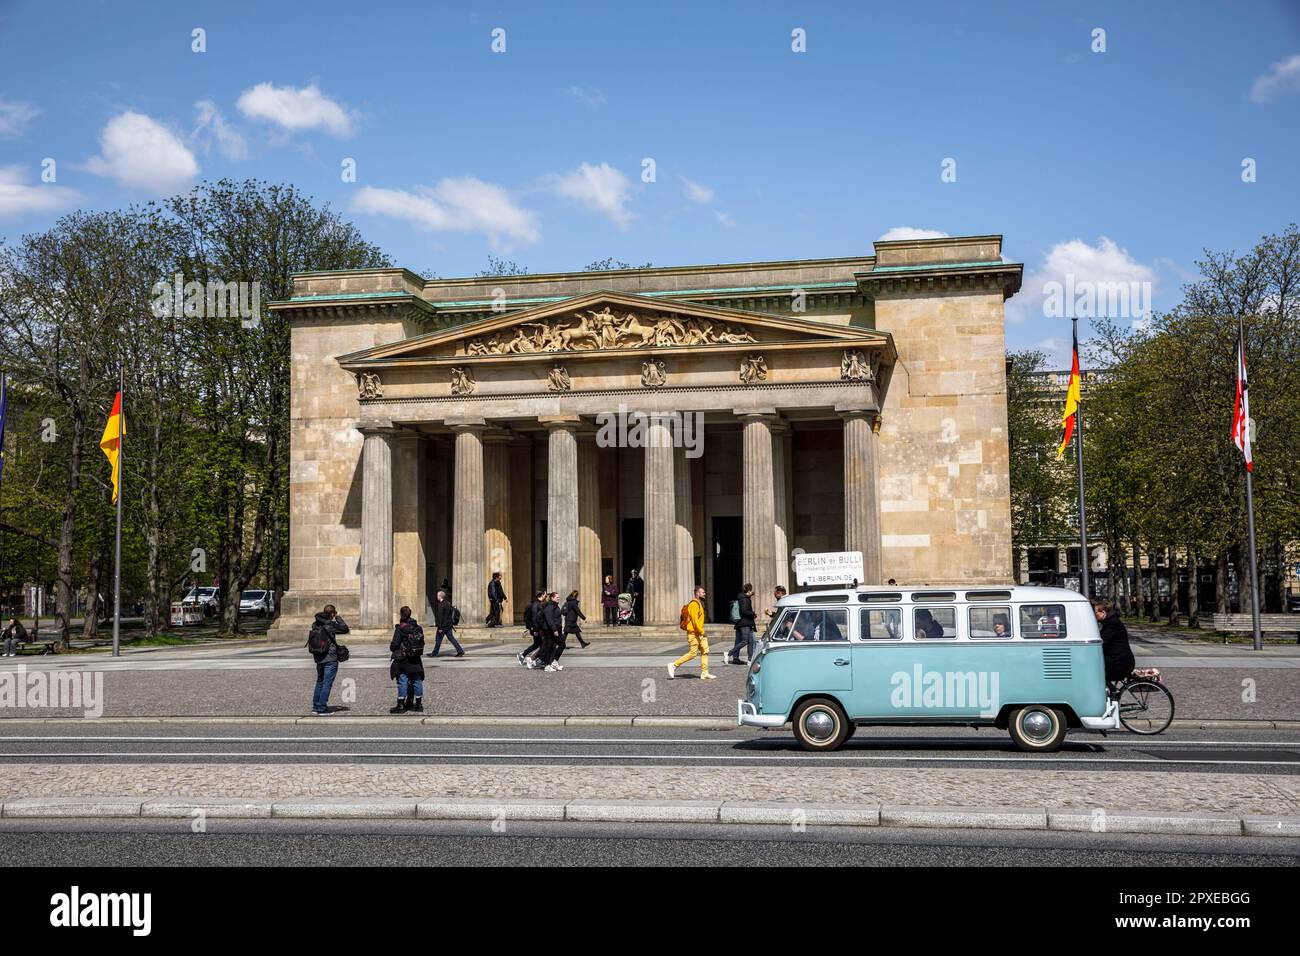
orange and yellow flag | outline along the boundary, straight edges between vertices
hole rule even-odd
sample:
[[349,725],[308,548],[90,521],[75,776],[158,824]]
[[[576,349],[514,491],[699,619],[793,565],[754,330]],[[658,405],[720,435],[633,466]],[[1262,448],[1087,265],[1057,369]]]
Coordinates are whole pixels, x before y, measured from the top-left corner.
[[113,487],[113,502],[117,503],[119,487],[120,439],[126,433],[124,417],[121,410],[122,394],[118,390],[99,445],[111,465],[111,479]]
[[1058,451],[1057,459],[1061,459],[1072,438],[1076,423],[1077,413],[1081,400],[1079,355],[1078,355],[1077,333],[1073,339],[1072,360],[1072,367],[1062,419],[1063,435]]

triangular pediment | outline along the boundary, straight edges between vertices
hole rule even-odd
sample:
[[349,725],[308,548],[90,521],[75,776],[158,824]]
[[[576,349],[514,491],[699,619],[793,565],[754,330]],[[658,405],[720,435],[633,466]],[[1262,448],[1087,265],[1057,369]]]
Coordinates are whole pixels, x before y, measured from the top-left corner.
[[892,355],[893,345],[887,333],[769,314],[705,306],[676,300],[611,291],[597,291],[426,334],[339,357],[340,363],[347,367],[429,360],[491,361],[512,356],[622,352],[627,350],[699,348],[728,349],[786,344],[838,344],[882,348]]

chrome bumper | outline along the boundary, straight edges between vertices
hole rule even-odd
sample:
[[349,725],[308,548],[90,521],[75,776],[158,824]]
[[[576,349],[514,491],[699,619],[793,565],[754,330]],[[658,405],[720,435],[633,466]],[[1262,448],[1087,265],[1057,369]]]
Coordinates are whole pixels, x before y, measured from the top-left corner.
[[1118,702],[1114,700],[1109,700],[1103,716],[1099,717],[1079,717],[1084,729],[1093,731],[1112,730],[1117,730],[1121,728],[1119,716]]
[[738,725],[744,725],[770,728],[783,726],[786,722],[784,716],[759,715],[755,706],[747,701],[738,699],[737,703],[738,707],[737,719]]

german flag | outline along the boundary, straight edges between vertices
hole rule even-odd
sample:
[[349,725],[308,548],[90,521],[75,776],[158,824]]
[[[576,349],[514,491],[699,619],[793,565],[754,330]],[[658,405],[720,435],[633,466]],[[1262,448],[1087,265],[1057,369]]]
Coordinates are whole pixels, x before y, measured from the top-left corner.
[[1072,367],[1062,419],[1063,431],[1063,436],[1058,449],[1058,461],[1062,458],[1071,440],[1076,426],[1077,414],[1081,400],[1081,387],[1080,368],[1076,329],[1073,334]]
[[119,470],[121,446],[121,437],[126,433],[124,418],[122,414],[122,394],[119,390],[115,396],[114,402],[99,445],[111,465],[111,479],[113,487],[113,503],[117,503],[119,486]]

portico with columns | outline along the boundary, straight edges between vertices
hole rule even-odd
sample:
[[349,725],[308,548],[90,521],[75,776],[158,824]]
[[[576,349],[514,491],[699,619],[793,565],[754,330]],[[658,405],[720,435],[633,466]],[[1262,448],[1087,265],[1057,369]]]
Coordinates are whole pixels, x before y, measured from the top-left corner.
[[464,626],[480,626],[487,614],[487,582],[499,570],[508,599],[502,620],[518,620],[535,590],[578,591],[591,624],[600,623],[600,583],[610,574],[621,590],[634,567],[645,580],[645,624],[671,626],[697,583],[710,590],[706,613],[718,623],[744,581],[765,601],[777,584],[791,586],[795,551],[861,550],[867,583],[990,582],[1011,579],[1002,301],[1019,286],[1020,266],[1000,261],[1000,237],[879,243],[874,257],[466,280],[423,280],[401,269],[296,276],[294,297],[273,307],[290,321],[293,350],[290,591],[283,596],[283,627],[332,602],[355,628],[389,630],[403,604],[426,620],[434,592],[447,579]]

